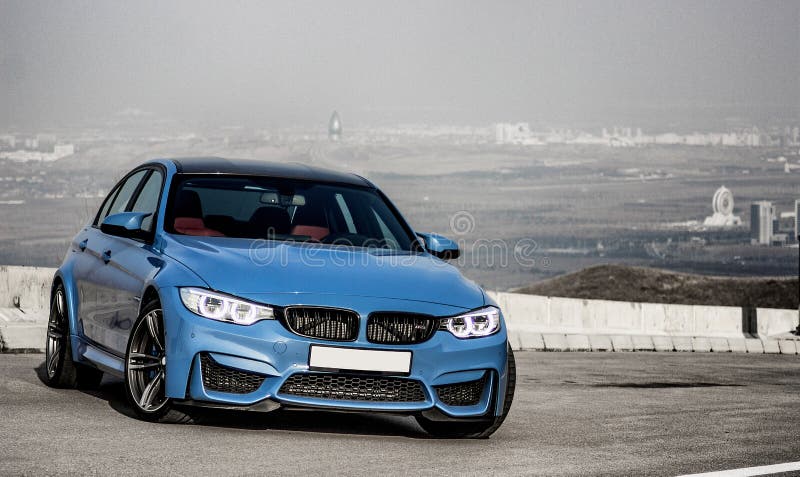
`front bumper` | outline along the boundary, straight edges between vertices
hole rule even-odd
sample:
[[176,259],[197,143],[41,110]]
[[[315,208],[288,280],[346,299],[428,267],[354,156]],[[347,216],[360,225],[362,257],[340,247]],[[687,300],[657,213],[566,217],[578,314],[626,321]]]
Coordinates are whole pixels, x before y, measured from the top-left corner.
[[[411,345],[383,345],[366,342],[365,318],[361,320],[359,338],[353,342],[334,342],[299,336],[289,331],[278,321],[262,321],[248,327],[214,321],[193,314],[182,305],[176,288],[161,295],[167,339],[167,362],[166,391],[168,397],[195,404],[215,406],[237,406],[268,410],[278,407],[273,405],[359,411],[441,414],[443,418],[473,418],[500,414],[506,384],[507,338],[504,326],[493,336],[463,340],[456,338],[446,331],[437,331],[431,339],[423,343]],[[411,372],[398,378],[415,380],[422,384],[424,399],[407,402],[351,400],[297,395],[280,391],[287,378],[297,373],[321,372],[308,368],[310,345],[413,351]],[[302,304],[353,309],[363,318],[373,311],[413,311],[439,316],[454,315],[454,307],[401,300],[360,297],[328,297],[302,296]],[[253,392],[237,393],[215,391],[204,386],[200,358],[201,354],[212,358],[214,362],[226,368],[264,376],[263,382]],[[463,405],[448,405],[439,398],[436,387],[477,380],[486,377],[483,391],[477,404]],[[286,296],[273,296],[266,302],[281,306],[297,303],[298,295]],[[366,377],[365,373],[348,373]]]

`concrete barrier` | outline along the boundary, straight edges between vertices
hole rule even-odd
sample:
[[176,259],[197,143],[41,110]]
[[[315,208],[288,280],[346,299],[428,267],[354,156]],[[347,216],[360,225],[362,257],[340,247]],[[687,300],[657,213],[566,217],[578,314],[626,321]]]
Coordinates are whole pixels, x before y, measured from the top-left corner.
[[692,323],[691,334],[695,336],[712,337],[712,336],[725,337],[729,336],[736,337],[743,335],[743,330],[742,309],[738,307],[707,306],[692,305]]
[[513,349],[522,349],[544,351],[545,347],[543,335],[539,333],[524,330],[514,333],[509,333],[509,340],[514,348],[514,342],[518,339],[521,347]]
[[693,351],[692,342],[692,338],[689,336],[675,336],[671,338],[676,351],[683,352],[689,352]]
[[716,353],[721,352],[730,352],[731,348],[729,344],[728,339],[724,338],[716,337],[710,337],[709,340],[712,351]]
[[0,308],[18,308],[24,310],[47,310],[49,306],[49,295],[53,277],[56,270],[52,268],[13,266],[0,266]]
[[[509,341],[514,349],[553,350],[675,351],[750,352],[783,352],[790,354],[800,351],[799,338],[791,334],[799,325],[797,311],[767,309],[747,310],[731,307],[642,303],[550,297],[502,292],[487,292],[503,310],[509,334]],[[42,349],[49,305],[49,293],[55,269],[17,266],[0,266],[0,350]],[[777,339],[791,341],[779,346]]]
[[591,347],[588,335],[568,334],[570,335],[566,335],[567,344],[569,351],[591,351]]
[[47,315],[42,311],[38,313],[25,312],[16,308],[0,308],[0,351],[23,352],[36,352],[44,349],[47,321]]
[[783,354],[787,354],[792,355],[797,354],[797,350],[796,341],[792,340],[787,340],[783,339],[778,341],[780,353]]
[[685,336],[691,334],[693,323],[693,314],[691,306],[666,304],[644,303],[642,306],[644,319],[646,324],[645,328],[648,333],[655,334],[664,334]]
[[746,349],[748,353],[763,354],[764,352],[763,342],[759,339],[751,338],[747,338],[749,339],[745,339],[745,343]]
[[780,354],[780,349],[778,341],[779,340],[761,339],[764,348],[764,352],[768,354]]
[[652,337],[654,346],[656,351],[676,351],[672,340],[670,336],[654,335]]
[[691,338],[692,340],[692,352],[711,352],[712,348],[711,343],[709,338],[700,336],[695,336]]
[[632,338],[633,347],[635,351],[655,351],[655,346],[652,337],[647,335],[633,335]]
[[614,351],[634,351],[632,339],[630,335],[611,335],[611,339]]
[[[744,343],[729,344],[729,340],[751,338],[756,334],[761,338],[784,337],[798,327],[798,312],[794,310],[757,309],[752,311],[734,307],[622,302],[537,296],[502,292],[489,292],[503,310],[511,334],[524,329],[529,332],[545,334],[574,334],[619,336],[624,335],[650,337],[653,341],[652,347],[646,346],[641,349],[690,349],[692,337],[706,338],[697,342],[698,350],[726,351],[743,349]],[[630,347],[637,348],[638,343],[632,343]]]
[[756,310],[757,322],[757,332],[760,337],[764,338],[772,336],[784,334],[797,328],[800,323],[798,323],[798,311],[792,310],[759,308]]
[[48,313],[49,309],[49,295],[55,269],[48,268],[13,266],[0,266],[0,351],[17,352],[42,351],[44,347]]
[[565,334],[557,333],[548,333],[542,335],[546,352],[547,351],[568,351],[568,346]]
[[730,351],[738,353],[744,353],[748,352],[747,343],[747,338],[742,337],[740,338],[730,338],[726,341],[728,341],[728,346],[730,347]]
[[589,335],[589,338],[592,351],[613,351],[613,345],[610,337],[606,335]]

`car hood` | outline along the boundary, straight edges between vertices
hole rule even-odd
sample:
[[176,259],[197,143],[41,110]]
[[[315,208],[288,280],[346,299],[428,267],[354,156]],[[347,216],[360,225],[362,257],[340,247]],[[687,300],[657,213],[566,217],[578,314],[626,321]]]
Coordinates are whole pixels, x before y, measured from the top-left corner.
[[296,293],[345,295],[408,300],[442,304],[468,309],[477,308],[484,304],[483,292],[475,283],[463,277],[455,267],[427,254],[411,253],[393,253],[381,250],[357,249],[314,244],[213,237],[170,236],[164,241],[163,252],[195,272],[213,289],[231,294],[244,296],[267,293]]

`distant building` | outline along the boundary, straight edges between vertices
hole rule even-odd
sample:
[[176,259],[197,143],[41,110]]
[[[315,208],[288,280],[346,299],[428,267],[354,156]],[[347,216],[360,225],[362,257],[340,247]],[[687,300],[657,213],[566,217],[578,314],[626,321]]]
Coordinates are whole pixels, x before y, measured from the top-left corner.
[[750,231],[751,229],[751,243],[755,244],[768,246],[772,244],[773,228],[773,218],[775,214],[775,209],[771,202],[767,201],[759,201],[751,204]]
[[329,138],[332,140],[337,141],[341,139],[342,129],[342,125],[341,120],[337,111],[334,111],[329,121],[329,129],[328,127]]
[[710,227],[732,227],[741,225],[741,218],[737,216],[733,215],[734,203],[732,192],[723,185],[715,193],[712,199],[712,203],[713,215],[705,218],[704,225]]
[[495,125],[495,139],[497,144],[537,145],[543,144],[543,142],[533,136],[529,123],[525,122],[517,123],[499,123]]
[[788,242],[788,238],[787,234],[781,233],[777,233],[772,236],[771,241],[771,245],[774,246],[779,246],[777,247],[785,246]]
[[43,152],[49,152],[53,151],[56,144],[57,140],[56,136],[52,134],[37,134],[36,139],[37,149]]
[[0,136],[0,143],[1,143],[5,144],[8,148],[13,149],[16,147],[16,139],[14,135],[4,135]]
[[53,148],[53,155],[55,159],[59,159],[65,157],[72,156],[75,152],[75,148],[74,144],[56,144]]
[[795,201],[795,219],[794,240],[800,240],[800,199]]
[[496,142],[499,144],[521,144],[528,140],[531,136],[531,132],[529,123],[521,122],[519,123],[500,123],[495,125],[496,133]]
[[4,151],[0,152],[0,159],[5,159],[16,162],[49,162],[73,155],[75,152],[75,148],[74,144],[55,144],[52,152],[45,152],[37,150],[29,150],[25,149],[10,151]]
[[787,212],[781,212],[779,215],[779,227],[778,232],[787,234],[791,239],[795,237],[793,235],[795,231],[796,221],[795,211],[792,210]]

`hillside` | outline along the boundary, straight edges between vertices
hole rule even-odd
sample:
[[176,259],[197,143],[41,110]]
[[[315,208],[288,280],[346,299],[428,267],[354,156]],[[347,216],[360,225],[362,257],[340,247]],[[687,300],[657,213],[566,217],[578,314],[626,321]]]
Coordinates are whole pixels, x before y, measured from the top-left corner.
[[717,277],[678,273],[656,269],[615,265],[599,265],[514,290],[519,293],[577,298],[659,303],[686,304],[794,309],[798,309],[798,278],[739,278]]

